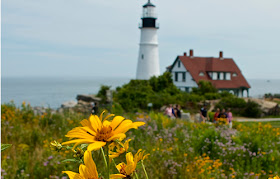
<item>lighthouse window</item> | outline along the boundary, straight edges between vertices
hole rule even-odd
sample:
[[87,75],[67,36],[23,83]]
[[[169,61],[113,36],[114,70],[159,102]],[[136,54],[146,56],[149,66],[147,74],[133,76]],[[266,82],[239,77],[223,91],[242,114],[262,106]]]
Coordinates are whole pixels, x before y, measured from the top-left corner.
[[142,54],[141,57],[141,59],[144,59],[144,54]]

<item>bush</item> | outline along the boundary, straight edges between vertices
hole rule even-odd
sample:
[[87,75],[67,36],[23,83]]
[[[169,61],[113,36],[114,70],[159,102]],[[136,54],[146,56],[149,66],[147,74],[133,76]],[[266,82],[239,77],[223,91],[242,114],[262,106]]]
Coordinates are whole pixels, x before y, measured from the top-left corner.
[[109,90],[110,90],[111,86],[101,85],[100,90],[98,92],[97,97],[100,97],[101,99],[100,103],[103,104],[105,104],[107,100],[106,91]]
[[246,106],[242,112],[243,116],[248,117],[254,117],[256,118],[261,117],[262,112],[259,105],[256,102],[252,101],[249,100],[246,105]]
[[192,89],[192,93],[200,95],[203,95],[207,93],[217,93],[218,91],[212,84],[211,82],[202,80],[198,82],[198,88],[194,88]]
[[219,108],[222,109],[226,109],[231,108],[232,113],[236,115],[240,115],[242,114],[242,110],[246,107],[246,101],[244,99],[233,96],[229,97],[222,98],[218,104],[216,104],[215,109]]

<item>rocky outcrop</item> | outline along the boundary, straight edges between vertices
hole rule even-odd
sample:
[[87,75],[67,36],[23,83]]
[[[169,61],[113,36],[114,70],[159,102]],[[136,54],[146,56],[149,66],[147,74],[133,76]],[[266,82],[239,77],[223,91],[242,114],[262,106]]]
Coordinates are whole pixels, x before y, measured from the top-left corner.
[[101,98],[97,97],[94,95],[88,95],[82,94],[78,94],[76,98],[78,100],[76,101],[91,102],[97,102],[97,103],[101,101]]
[[83,113],[91,113],[92,108],[94,103],[98,105],[98,104],[101,100],[101,98],[97,97],[94,95],[92,95],[78,94],[76,98],[77,99],[77,103],[76,101],[72,101],[64,102],[58,110],[58,111],[62,113],[66,110],[69,111],[73,111]]
[[260,107],[262,111],[264,114],[265,115],[279,115],[279,104],[275,102],[271,101],[263,100],[265,99],[249,98],[244,98],[244,99],[247,103],[249,100],[255,102],[260,105]]

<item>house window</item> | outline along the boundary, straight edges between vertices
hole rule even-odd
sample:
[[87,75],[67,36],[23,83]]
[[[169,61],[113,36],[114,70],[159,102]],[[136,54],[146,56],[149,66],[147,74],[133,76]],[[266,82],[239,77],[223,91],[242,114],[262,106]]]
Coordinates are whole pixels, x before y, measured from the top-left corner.
[[227,72],[226,75],[226,80],[231,80],[231,77],[229,72]]
[[199,76],[204,76],[204,74],[205,73],[201,72],[200,71]]
[[237,73],[233,73],[232,76],[235,77],[237,76]]
[[186,73],[184,71],[182,74],[182,81],[185,82],[186,80]]
[[178,81],[178,72],[175,72],[175,81]]
[[178,68],[180,68],[180,64],[181,66],[180,61],[180,60],[178,60]]
[[144,54],[142,54],[141,57],[141,59],[144,59]]
[[220,73],[218,71],[217,76],[217,80],[220,80]]

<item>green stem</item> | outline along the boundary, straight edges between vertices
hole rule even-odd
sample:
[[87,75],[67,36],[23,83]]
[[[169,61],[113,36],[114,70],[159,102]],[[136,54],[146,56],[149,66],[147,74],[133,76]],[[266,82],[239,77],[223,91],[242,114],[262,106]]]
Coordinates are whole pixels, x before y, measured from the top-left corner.
[[146,177],[146,179],[149,179],[144,165],[143,160],[141,160],[141,163]]
[[103,156],[104,162],[107,169],[107,163],[106,159],[103,148],[102,146],[101,149]]
[[135,172],[136,179],[139,179],[137,172]]
[[114,163],[115,167],[117,166],[114,160],[115,159],[112,159],[113,163]]
[[110,164],[109,151],[109,145],[107,148],[107,158],[108,164],[107,162],[108,166],[107,164],[108,175],[108,179],[110,179]]

